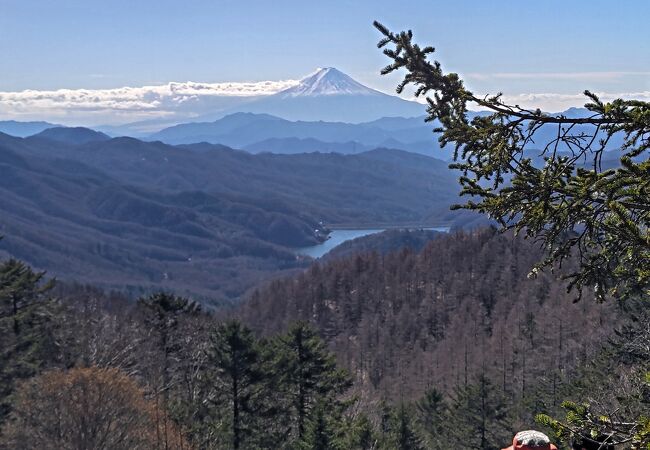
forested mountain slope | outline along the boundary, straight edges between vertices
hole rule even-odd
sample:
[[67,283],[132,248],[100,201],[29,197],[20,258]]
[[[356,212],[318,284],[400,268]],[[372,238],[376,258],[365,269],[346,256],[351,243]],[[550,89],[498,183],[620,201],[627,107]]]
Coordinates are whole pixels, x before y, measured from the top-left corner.
[[315,244],[319,237],[313,230],[319,226],[316,218],[287,207],[281,209],[255,199],[225,194],[209,194],[197,191],[176,193],[157,191],[121,183],[97,170],[71,160],[43,160],[22,156],[0,147],[0,233],[5,237],[0,243],[0,254],[21,258],[54,276],[137,293],[153,289],[169,289],[219,300],[237,297],[242,290],[273,272],[301,264],[288,247]]
[[0,134],[0,233],[6,237],[0,244],[1,255],[17,257],[58,277],[136,293],[162,288],[217,301],[238,298],[248,288],[282,270],[300,267],[304,264],[291,249],[314,245],[324,238],[326,226],[337,223],[366,224],[405,224],[439,220],[449,223],[448,207],[456,198],[455,176],[442,161],[401,151],[383,150],[347,156],[337,154],[255,155],[217,145],[205,144],[178,147],[126,138],[108,139],[87,130],[62,128],[25,139]]
[[349,368],[364,391],[374,397],[417,399],[429,385],[445,392],[474,381],[478,375],[487,374],[506,396],[516,399],[524,397],[534,384],[559,387],[572,367],[589,357],[616,323],[614,305],[597,303],[587,296],[581,302],[573,303],[574,294],[566,294],[565,286],[549,273],[543,273],[533,280],[527,277],[530,267],[540,258],[541,251],[528,242],[509,234],[498,234],[489,228],[469,233],[458,233],[433,239],[420,253],[407,249],[384,255],[368,252],[326,263],[317,263],[296,278],[272,282],[267,288],[257,291],[238,310],[239,317],[262,333],[275,333],[297,320],[309,321],[317,326],[343,365]]
[[429,241],[445,235],[444,232],[430,230],[416,229],[390,229],[379,233],[364,236],[347,241],[335,247],[320,258],[321,262],[350,257],[359,253],[377,252],[380,254],[387,254],[405,248],[418,252],[427,245]]
[[[436,214],[448,211],[448,206],[456,200],[457,186],[455,173],[449,170],[445,162],[427,157],[397,150],[385,150],[354,155],[322,154],[277,155],[273,154],[253,155],[220,145],[202,144],[183,146],[172,146],[157,142],[145,142],[130,138],[117,138],[106,141],[73,145],[35,137],[20,139],[0,135],[0,143],[22,155],[28,154],[44,159],[60,159],[73,160],[102,171],[121,182],[153,189],[177,192],[196,190],[211,193],[223,193],[261,198],[267,203],[283,203],[302,211],[317,213],[329,224],[353,222],[357,224],[382,222],[405,223],[422,220]],[[393,155],[389,160],[385,154]]]

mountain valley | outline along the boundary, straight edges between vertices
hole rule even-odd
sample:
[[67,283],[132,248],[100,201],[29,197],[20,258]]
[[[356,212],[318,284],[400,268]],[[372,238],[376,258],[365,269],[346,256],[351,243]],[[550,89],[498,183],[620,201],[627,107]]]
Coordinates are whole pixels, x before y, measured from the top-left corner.
[[92,283],[106,288],[127,290],[134,295],[154,289],[171,289],[218,303],[239,298],[249,287],[280,272],[306,266],[307,261],[297,256],[292,249],[312,245],[326,238],[329,227],[345,225],[452,225],[447,209],[456,197],[455,176],[443,161],[396,150],[373,150],[354,155],[312,153],[292,155],[263,154],[255,155],[211,143],[176,146],[127,138],[110,138],[86,129],[54,128],[26,139],[0,135],[1,198],[3,215],[0,219],[3,254],[17,257],[64,280]]

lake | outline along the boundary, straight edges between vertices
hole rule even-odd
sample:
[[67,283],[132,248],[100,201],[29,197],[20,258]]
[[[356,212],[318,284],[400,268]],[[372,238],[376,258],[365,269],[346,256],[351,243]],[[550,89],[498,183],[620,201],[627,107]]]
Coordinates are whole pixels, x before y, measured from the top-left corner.
[[[314,246],[297,249],[296,253],[314,258],[319,258],[337,246],[347,241],[361,237],[382,232],[387,230],[387,228],[381,228],[379,229],[347,229],[333,230],[330,234],[328,239],[322,243]],[[425,228],[413,228],[415,229],[434,230],[432,231],[448,232],[450,227],[427,227]]]

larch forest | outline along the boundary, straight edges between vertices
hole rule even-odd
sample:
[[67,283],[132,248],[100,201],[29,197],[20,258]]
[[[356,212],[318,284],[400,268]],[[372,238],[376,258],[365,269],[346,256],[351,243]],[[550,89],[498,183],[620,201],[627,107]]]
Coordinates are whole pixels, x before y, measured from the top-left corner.
[[[424,113],[429,143],[450,156],[447,164],[420,154],[378,148],[370,139],[381,131],[388,142],[408,141],[398,122],[287,121],[271,115],[283,104],[320,89],[344,89],[357,103],[362,96],[388,101],[335,69],[325,69],[283,92],[284,97],[251,100],[250,110],[212,122],[177,125],[147,137],[116,137],[86,129],[51,128],[32,136],[0,134],[0,210],[3,216],[0,271],[0,449],[130,450],[135,449],[438,450],[461,449],[498,450],[509,445],[518,431],[537,429],[553,442],[512,444],[520,449],[650,449],[650,103],[633,99],[604,100],[585,90],[584,115],[553,114],[513,104],[502,97],[473,94],[460,76],[433,59],[434,48],[419,45],[412,31],[395,32],[375,21],[387,63],[382,75],[399,75],[398,93],[413,91]],[[318,260],[295,254],[294,249],[321,244],[332,230],[358,223],[385,230],[384,224],[398,223],[394,229],[350,240]],[[449,231],[416,230],[433,217]],[[281,155],[249,149],[296,148]],[[326,145],[331,134],[344,134],[346,140]],[[311,109],[314,97],[304,98],[299,108]],[[276,133],[282,126],[294,133],[290,138]],[[394,108],[411,108],[392,99]],[[304,152],[311,145],[323,153]]]

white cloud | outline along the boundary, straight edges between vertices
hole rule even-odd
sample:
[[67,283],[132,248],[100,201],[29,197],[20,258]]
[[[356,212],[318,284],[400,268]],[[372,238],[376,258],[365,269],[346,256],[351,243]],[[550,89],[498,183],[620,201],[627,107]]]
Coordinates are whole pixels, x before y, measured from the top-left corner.
[[226,107],[241,100],[273,94],[296,85],[298,80],[277,81],[212,83],[184,82],[173,82],[161,85],[137,87],[126,87],[110,89],[63,89],[47,91],[31,90],[16,92],[0,92],[0,118],[26,119],[56,119],[69,122],[81,120],[86,124],[104,122],[109,123],[120,123],[151,118],[172,116],[180,113],[191,116],[211,112],[222,106]]
[[[591,101],[583,94],[531,93],[521,93],[523,94],[505,95],[502,98],[503,102],[531,109],[536,108],[551,112],[560,112],[572,107],[580,107]],[[630,100],[635,99],[643,101],[650,101],[650,91],[643,91],[639,92],[626,92],[618,93],[594,92],[602,101],[607,102],[619,98]]]
[[[221,112],[261,96],[271,95],[299,84],[299,79],[278,81],[211,83],[189,82],[171,82],[166,84],[108,89],[64,89],[44,91],[28,90],[17,92],[0,92],[0,119],[31,120],[46,120],[68,125],[116,125],[141,121],[164,121],[168,124],[217,115]],[[587,100],[581,93],[570,94],[548,93],[528,93],[506,94],[502,97],[505,102],[527,108],[540,108],[546,111],[560,111],[584,105]],[[606,72],[540,73],[514,73],[470,74],[465,76],[504,78],[508,79],[545,77],[559,79],[578,79],[650,74],[646,72]],[[650,90],[636,92],[596,93],[605,101],[620,98],[650,101]],[[424,98],[412,99],[424,103]]]
[[[560,112],[568,109],[572,107],[580,107],[591,101],[583,94],[535,93],[522,93],[518,94],[504,94],[501,98],[504,103],[512,105],[518,105],[523,108],[532,109],[540,108],[541,110],[551,112]],[[601,100],[607,102],[619,98],[630,100],[633,99],[650,102],[650,91],[642,91],[638,92],[624,92],[618,93],[594,92]],[[411,98],[423,104],[427,104],[425,98]],[[484,109],[474,105],[468,105],[469,109],[478,110]]]
[[591,72],[508,72],[486,73],[467,73],[462,75],[469,80],[485,81],[492,80],[560,80],[597,81],[608,81],[617,80],[627,77],[645,77],[650,76],[650,72],[646,71],[595,71]]

